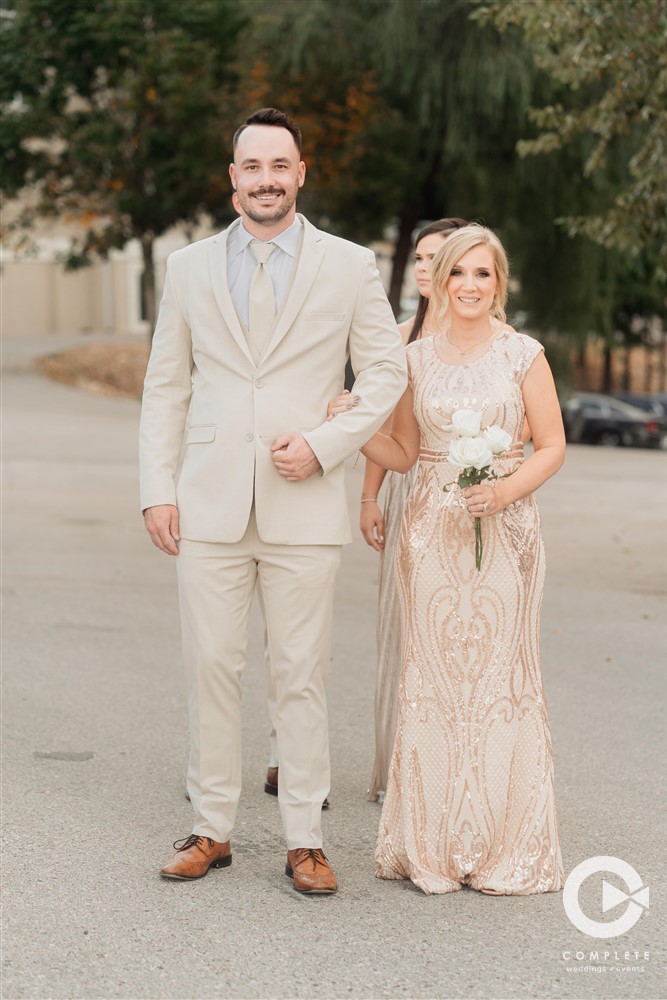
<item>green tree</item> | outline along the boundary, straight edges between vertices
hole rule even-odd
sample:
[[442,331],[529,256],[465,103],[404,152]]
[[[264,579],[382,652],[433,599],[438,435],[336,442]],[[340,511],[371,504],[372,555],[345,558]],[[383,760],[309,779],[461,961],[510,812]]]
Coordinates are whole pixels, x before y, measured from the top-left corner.
[[502,31],[520,29],[536,64],[559,84],[561,99],[530,111],[530,117],[540,130],[536,137],[519,143],[521,156],[555,152],[584,137],[589,141],[583,174],[593,182],[606,171],[608,203],[599,212],[565,216],[562,220],[571,235],[581,234],[603,245],[638,255],[649,249],[654,255],[663,279],[667,277],[667,4],[662,0],[530,0],[506,0],[491,4],[477,13],[483,19],[491,18]]
[[155,314],[153,247],[155,238],[177,223],[193,223],[206,211],[219,215],[230,214],[227,143],[235,116],[233,106],[236,77],[233,67],[236,41],[246,22],[243,10],[232,0],[191,0],[187,3],[165,3],[158,0],[18,0],[4,26],[1,51],[4,71],[1,84],[3,192],[9,199],[25,191],[28,208],[19,222],[24,228],[38,216],[65,216],[84,220],[87,234],[72,244],[67,263],[78,267],[135,238],[141,243],[144,261],[143,295],[152,333]]
[[[472,24],[469,0],[341,0],[334,4],[319,0],[305,4],[291,0],[275,0],[262,6],[255,37],[270,55],[266,94],[287,98],[297,119],[322,119],[327,95],[334,94],[345,119],[351,90],[364,81],[372,101],[366,127],[357,131],[338,175],[329,178],[325,190],[313,184],[310,202],[344,235],[365,240],[380,237],[389,223],[395,224],[396,235],[390,293],[391,302],[396,310],[414,229],[423,219],[468,213],[497,226],[508,213],[514,194],[510,175],[524,109],[530,101],[532,68],[518,48],[505,44],[495,26]],[[329,154],[327,129],[320,137],[314,169]]]
[[[620,147],[612,149],[607,169],[588,177],[584,168],[591,154],[591,138],[581,133],[543,157],[520,157],[521,143],[537,137],[539,127],[527,118],[530,105],[552,105],[569,98],[569,87],[533,61],[530,45],[520,25],[507,21],[500,30],[492,21],[475,16],[481,4],[430,0],[340,0],[336,3],[276,0],[261,7],[246,59],[260,52],[255,105],[270,99],[286,105],[316,140],[310,179],[299,203],[343,235],[362,240],[377,239],[393,222],[395,242],[390,298],[396,310],[414,229],[421,221],[447,214],[479,219],[498,230],[510,250],[519,284],[512,297],[511,309],[529,328],[563,341],[564,356],[576,345],[581,360],[591,335],[604,339],[609,380],[620,312],[630,277],[628,255],[575,237],[554,221],[562,216],[601,213],[625,168]],[[633,301],[645,311],[655,299],[648,280],[643,289],[636,276],[650,274],[645,250],[635,271]],[[362,82],[368,102],[360,118],[356,93]]]

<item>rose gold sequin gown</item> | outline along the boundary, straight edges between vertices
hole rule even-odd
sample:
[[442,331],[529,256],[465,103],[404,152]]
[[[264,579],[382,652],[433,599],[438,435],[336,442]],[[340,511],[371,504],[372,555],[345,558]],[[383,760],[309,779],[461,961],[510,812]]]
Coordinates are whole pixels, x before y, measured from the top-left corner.
[[453,412],[460,407],[483,411],[482,427],[498,424],[512,436],[512,450],[493,464],[498,475],[515,470],[522,460],[521,436],[525,415],[521,390],[523,378],[542,345],[525,335],[503,330],[480,359],[461,365],[446,365],[437,355],[432,337],[416,342],[407,348],[409,378],[422,440],[414,487],[405,509],[396,564],[402,635],[402,659],[396,737],[376,848],[377,876],[388,879],[408,878],[428,894],[459,890],[463,885],[498,894],[526,894],[559,890],[563,881],[554,792],[552,748],[540,670],[539,620],[544,578],[544,555],[537,507],[533,495],[516,502],[497,515],[482,520],[483,550],[480,572],[475,567],[474,520],[465,509],[458,486],[444,490],[459,474],[447,461]]

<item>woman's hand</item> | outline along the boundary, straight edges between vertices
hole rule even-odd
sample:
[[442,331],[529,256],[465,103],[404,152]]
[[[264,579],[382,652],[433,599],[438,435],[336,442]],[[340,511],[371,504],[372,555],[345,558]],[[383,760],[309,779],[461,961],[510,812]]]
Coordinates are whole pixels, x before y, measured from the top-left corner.
[[328,403],[327,412],[327,421],[334,419],[337,414],[352,410],[361,400],[361,396],[352,396],[347,388],[346,390]]
[[461,492],[466,501],[468,512],[475,517],[483,518],[498,513],[508,505],[503,500],[503,493],[501,483],[493,486],[487,483],[482,483],[467,488]]
[[378,551],[383,551],[384,547],[384,521],[382,511],[376,501],[366,501],[361,504],[360,521],[360,528],[363,536],[368,545]]

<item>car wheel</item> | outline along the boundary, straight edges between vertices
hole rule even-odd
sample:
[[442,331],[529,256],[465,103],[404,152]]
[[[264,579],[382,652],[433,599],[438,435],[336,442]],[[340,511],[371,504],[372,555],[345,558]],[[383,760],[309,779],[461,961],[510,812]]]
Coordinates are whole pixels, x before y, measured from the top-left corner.
[[597,443],[604,446],[613,447],[619,446],[621,443],[621,436],[618,431],[610,430],[606,431],[602,431],[598,436]]
[[632,447],[635,442],[634,434],[630,431],[624,431],[621,436],[621,443],[626,447]]

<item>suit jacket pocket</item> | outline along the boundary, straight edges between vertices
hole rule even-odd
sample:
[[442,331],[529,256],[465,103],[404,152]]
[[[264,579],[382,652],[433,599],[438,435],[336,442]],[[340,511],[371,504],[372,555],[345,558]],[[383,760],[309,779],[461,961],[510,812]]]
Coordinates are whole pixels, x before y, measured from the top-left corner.
[[205,425],[198,425],[190,427],[187,434],[187,444],[200,443],[210,443],[215,439],[217,426],[214,424],[209,424]]
[[304,317],[305,321],[321,322],[342,322],[345,318],[345,313],[341,312],[305,312]]

